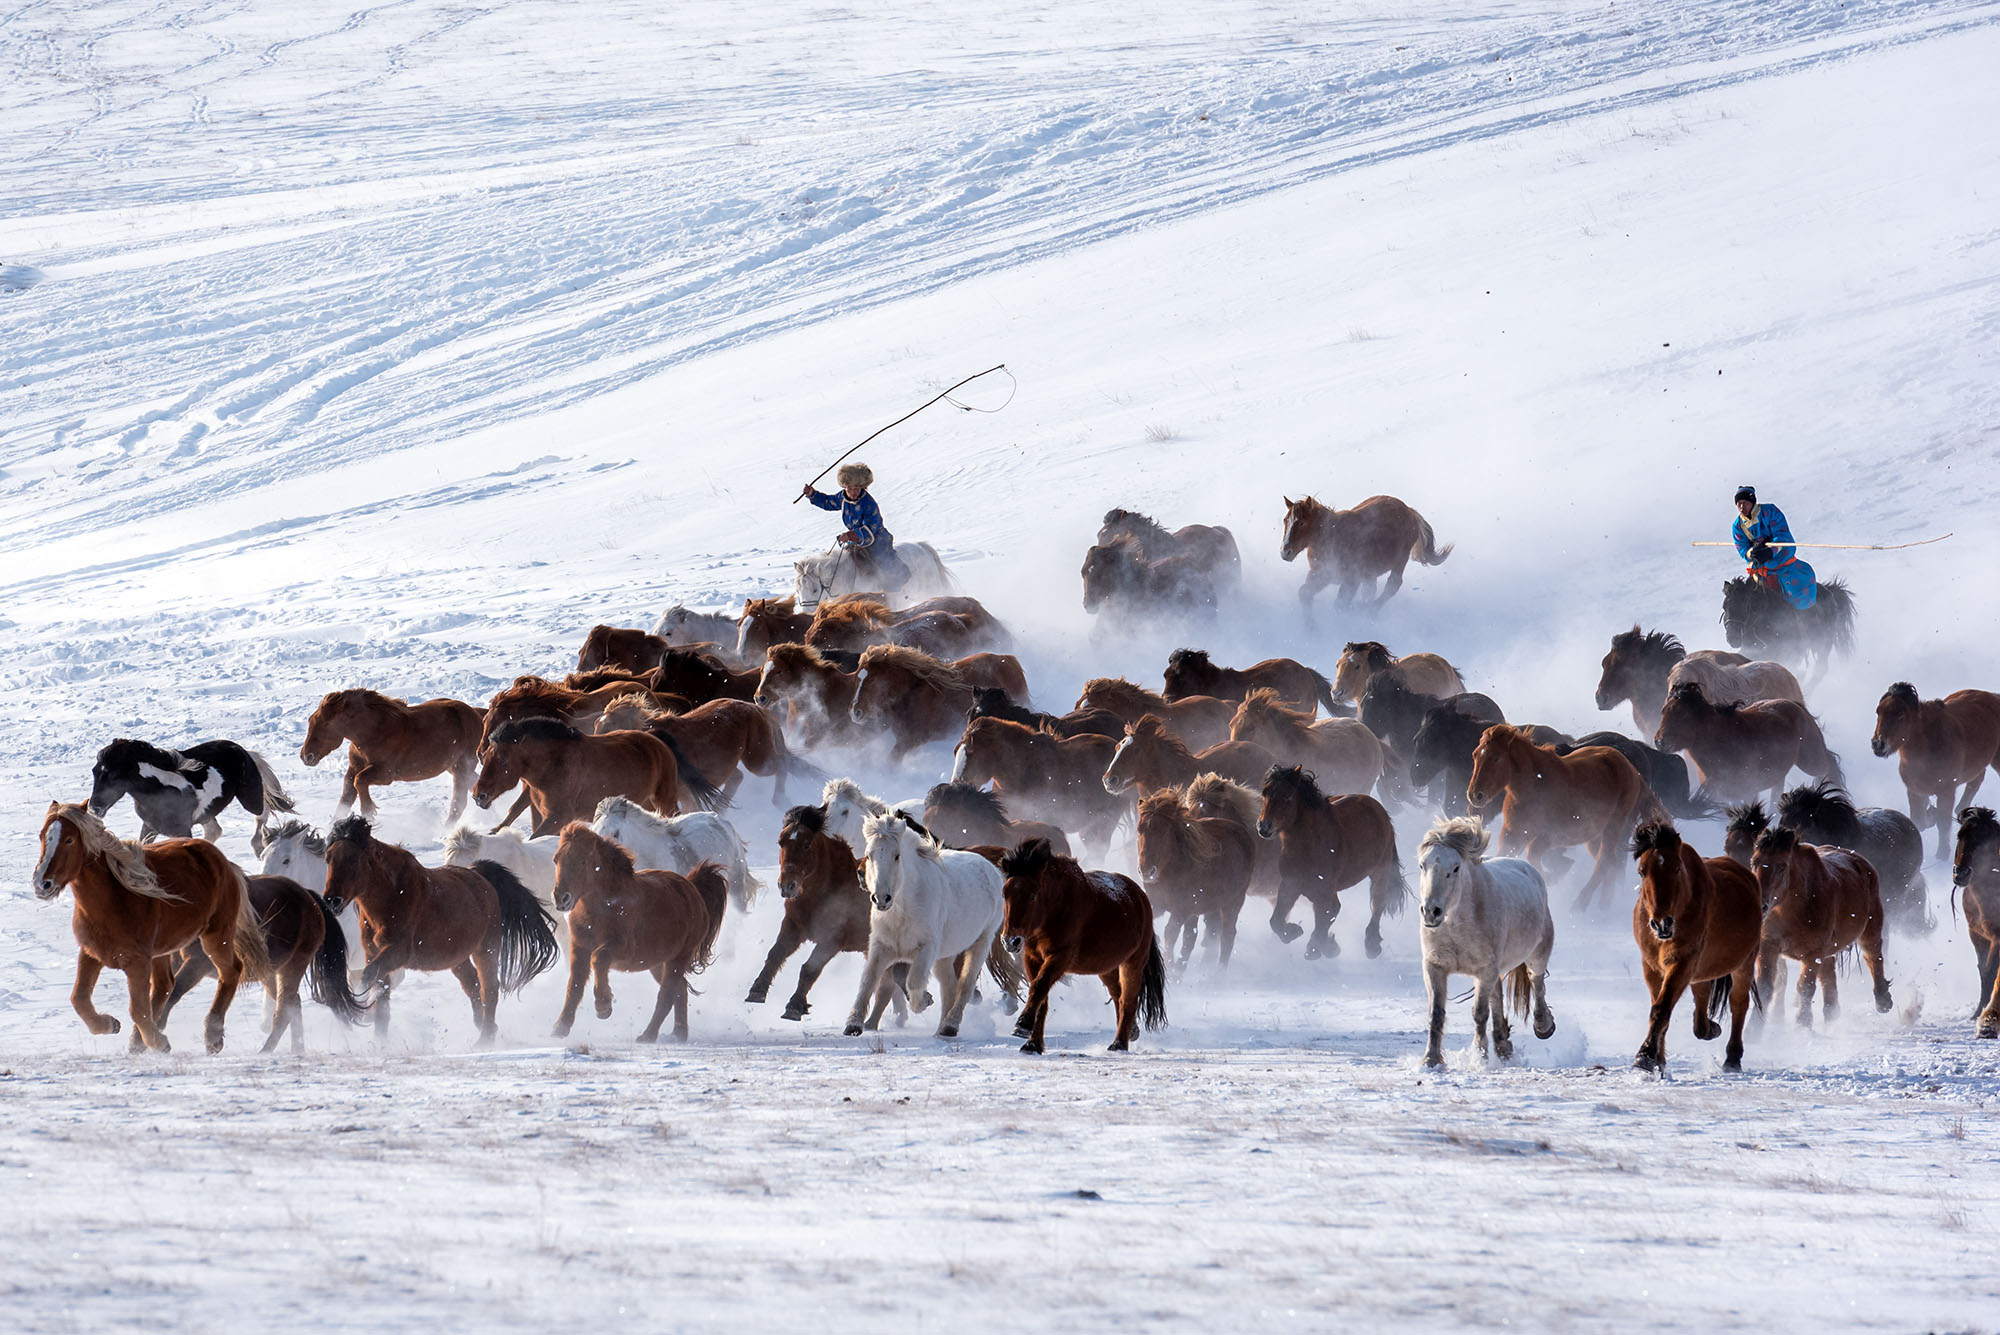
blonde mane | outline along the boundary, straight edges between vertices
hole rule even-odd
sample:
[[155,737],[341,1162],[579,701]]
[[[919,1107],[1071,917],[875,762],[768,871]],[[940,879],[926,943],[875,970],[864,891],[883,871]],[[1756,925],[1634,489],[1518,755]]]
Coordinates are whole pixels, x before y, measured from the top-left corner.
[[1200,775],[1186,786],[1187,805],[1195,811],[1225,812],[1254,833],[1261,811],[1261,798],[1256,792],[1219,774],[1209,772]]
[[955,666],[915,649],[898,645],[874,645],[864,650],[859,661],[859,669],[864,672],[880,668],[894,668],[909,674],[918,685],[946,694],[970,691],[963,676]]
[[1255,723],[1260,717],[1267,719],[1274,725],[1301,732],[1310,731],[1314,718],[1313,712],[1292,709],[1284,704],[1278,692],[1274,688],[1262,687],[1251,691],[1240,705],[1232,723],[1232,735],[1235,722]]
[[1080,699],[1084,701],[1098,700],[1116,703],[1100,703],[1096,707],[1105,708],[1114,713],[1126,713],[1167,715],[1173,706],[1161,696],[1123,678],[1113,677],[1101,677],[1086,681]]
[[809,668],[823,672],[840,672],[838,666],[825,658],[818,649],[804,643],[788,642],[771,645],[767,652],[767,665],[783,671],[796,671]]
[[1488,848],[1490,836],[1479,817],[1466,816],[1438,819],[1423,837],[1419,846],[1419,856],[1434,847],[1448,847],[1458,852],[1466,862],[1479,863]]
[[89,854],[101,858],[113,880],[132,893],[143,897],[170,902],[179,902],[182,897],[165,889],[145,860],[142,847],[136,842],[119,838],[82,804],[58,804],[54,819],[67,822],[78,835]]

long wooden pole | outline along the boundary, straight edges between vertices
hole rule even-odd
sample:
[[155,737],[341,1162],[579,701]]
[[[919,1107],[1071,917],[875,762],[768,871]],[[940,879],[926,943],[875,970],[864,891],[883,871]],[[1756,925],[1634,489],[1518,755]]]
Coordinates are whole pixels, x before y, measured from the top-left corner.
[[[1899,550],[1933,544],[1951,537],[1953,533],[1949,532],[1932,538],[1899,544],[1850,544],[1783,542],[1767,543],[1769,547],[1776,548],[1888,551]],[[1694,547],[1734,547],[1734,542],[1710,541],[1694,541],[1690,545]]]
[[[813,478],[805,487],[809,489],[846,459],[876,438],[920,413],[934,404],[949,397],[952,393],[972,381],[1006,368],[1004,363],[969,376],[958,382],[910,412],[872,433],[840,456]],[[804,489],[799,495],[794,497],[793,504],[804,498]]]

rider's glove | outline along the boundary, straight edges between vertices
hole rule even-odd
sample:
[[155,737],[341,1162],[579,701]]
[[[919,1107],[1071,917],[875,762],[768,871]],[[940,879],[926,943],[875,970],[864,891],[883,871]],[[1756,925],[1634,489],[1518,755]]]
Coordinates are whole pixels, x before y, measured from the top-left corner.
[[1773,556],[1773,550],[1768,543],[1760,541],[1751,548],[1750,555],[1753,562],[1760,565],[1767,564]]

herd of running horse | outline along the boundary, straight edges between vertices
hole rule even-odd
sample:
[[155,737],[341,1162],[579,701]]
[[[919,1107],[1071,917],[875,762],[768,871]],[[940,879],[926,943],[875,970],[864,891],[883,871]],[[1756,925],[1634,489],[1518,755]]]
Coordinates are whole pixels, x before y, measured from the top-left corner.
[[[127,975],[134,1045],[166,1050],[166,1015],[204,977],[217,978],[205,1036],[214,1052],[239,983],[259,980],[273,999],[267,1052],[288,1032],[297,1051],[302,988],[344,1020],[388,1027],[391,989],[409,971],[451,971],[490,1042],[498,999],[557,963],[567,946],[569,977],[555,1034],[568,1034],[588,983],[599,1016],[610,1016],[612,971],[650,973],[658,989],[641,1041],[688,1034],[689,976],[709,963],[727,911],[756,893],[745,846],[722,816],[746,774],[768,777],[781,810],[789,781],[810,783],[820,800],[785,810],[777,847],[783,921],[747,1000],[762,1003],[786,960],[811,943],[784,1016],[802,1020],[821,970],[843,951],[865,957],[846,1033],[937,1004],[940,1036],[954,1036],[984,972],[1018,1014],[1017,1037],[1041,1051],[1051,987],[1068,973],[1097,974],[1117,1007],[1115,1049],[1164,1019],[1166,979],[1205,938],[1224,967],[1248,897],[1271,899],[1270,928],[1288,944],[1306,933],[1290,917],[1301,898],[1313,909],[1307,958],[1338,954],[1332,926],[1344,892],[1368,882],[1367,954],[1382,951],[1382,920],[1411,898],[1392,812],[1435,816],[1416,849],[1431,1063],[1441,1054],[1447,975],[1472,976],[1477,1047],[1511,1055],[1507,1010],[1553,1033],[1545,982],[1555,935],[1547,888],[1580,846],[1593,861],[1575,904],[1586,911],[1637,861],[1633,930],[1652,1004],[1636,1065],[1663,1068],[1668,1019],[1686,991],[1703,1040],[1731,1019],[1726,1065],[1739,1065],[1746,1019],[1774,998],[1795,961],[1799,1023],[1809,1023],[1816,990],[1832,1015],[1842,961],[1859,955],[1885,1011],[1884,930],[1929,932],[1923,830],[1932,829],[1962,896],[1980,973],[1979,1037],[2000,1035],[2000,817],[1969,803],[2000,756],[2000,695],[1971,689],[1928,701],[1900,682],[1880,697],[1871,747],[1899,759],[1910,812],[1855,808],[1798,680],[1785,664],[1730,651],[1687,652],[1673,636],[1634,628],[1613,636],[1596,696],[1600,710],[1627,705],[1646,742],[1610,730],[1579,737],[1512,721],[1439,655],[1350,642],[1330,676],[1286,657],[1230,668],[1191,648],[1169,656],[1158,689],[1120,678],[1091,679],[1067,713],[1038,712],[1006,628],[973,598],[945,594],[901,608],[865,592],[819,601],[753,598],[735,615],[673,609],[651,630],[595,626],[562,680],[523,675],[481,707],[346,688],[325,695],[311,715],[299,756],[308,767],[348,747],[335,824],[323,835],[288,816],[293,805],[267,759],[225,740],[170,750],[123,738],[102,748],[87,802],[50,804],[33,883],[44,900],[71,888],[79,953],[73,1004],[93,1034],[120,1029],[92,1000],[104,967]],[[1083,569],[1089,605],[1133,615],[1199,613],[1208,590],[1236,578],[1237,547],[1225,528],[1168,529],[1114,510]],[[1288,500],[1284,557],[1311,552],[1305,603],[1320,586],[1391,597],[1406,560],[1443,561],[1428,524],[1392,497],[1339,511]],[[375,835],[377,789],[444,776],[453,782],[448,821],[518,794],[492,831],[452,828],[441,867]],[[883,740],[893,758],[950,742],[953,775],[920,798],[892,805],[810,763]],[[248,876],[214,846],[217,813],[232,801],[254,816],[261,873]],[[1700,856],[1674,822],[1715,817],[1727,822],[1722,855]],[[1124,824],[1133,825],[1139,879],[1100,869]],[[142,818],[140,841],[118,838],[101,819],[125,795]]]

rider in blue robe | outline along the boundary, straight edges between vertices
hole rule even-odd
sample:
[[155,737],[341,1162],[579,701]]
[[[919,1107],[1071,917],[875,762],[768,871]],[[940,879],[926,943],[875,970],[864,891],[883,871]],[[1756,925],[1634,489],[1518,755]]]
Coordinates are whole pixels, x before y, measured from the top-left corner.
[[1817,582],[1813,567],[1796,556],[1795,541],[1784,513],[1774,504],[1758,504],[1754,488],[1746,485],[1737,490],[1735,498],[1739,514],[1730,531],[1738,555],[1746,562],[1747,574],[1782,593],[1795,608],[1803,610],[1813,607],[1817,598]]
[[884,526],[879,506],[867,490],[874,478],[867,464],[843,464],[837,475],[842,491],[831,494],[819,493],[808,484],[803,494],[817,509],[839,512],[846,530],[838,536],[839,543],[848,548],[858,563],[878,578],[884,591],[900,590],[912,574],[895,549],[893,536]]

